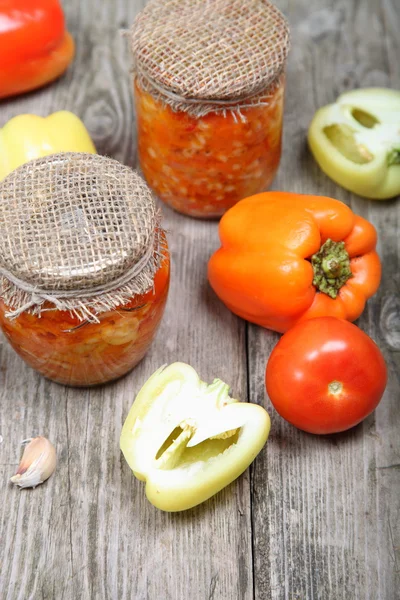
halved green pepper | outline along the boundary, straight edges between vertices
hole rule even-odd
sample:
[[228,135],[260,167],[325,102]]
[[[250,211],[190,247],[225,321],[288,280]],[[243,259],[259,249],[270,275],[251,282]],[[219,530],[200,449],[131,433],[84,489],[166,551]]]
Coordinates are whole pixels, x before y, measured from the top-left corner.
[[381,88],[366,88],[352,91],[341,95],[334,104],[323,107],[317,111],[309,127],[308,140],[311,151],[322,170],[341,186],[361,196],[373,199],[388,199],[400,194],[400,92],[394,90]]
[[179,511],[188,509],[203,502],[221,490],[245,471],[263,447],[269,435],[270,421],[268,414],[261,406],[237,401],[229,396],[229,386],[217,378],[210,385],[200,380],[195,370],[189,365],[179,362],[159,369],[149,378],[138,394],[123,426],[120,442],[121,449],[135,476],[140,480],[146,481],[146,494],[149,501],[158,508],[165,511]]

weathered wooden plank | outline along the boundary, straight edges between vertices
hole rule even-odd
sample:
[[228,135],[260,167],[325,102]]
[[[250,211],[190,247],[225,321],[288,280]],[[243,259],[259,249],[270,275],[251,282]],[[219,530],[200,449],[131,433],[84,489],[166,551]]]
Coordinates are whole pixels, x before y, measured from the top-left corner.
[[382,0],[381,4],[383,25],[384,42],[386,47],[388,60],[387,65],[388,71],[392,85],[398,90],[399,85],[398,82],[400,78],[400,66],[398,58],[400,55],[400,45],[398,33],[398,24],[400,20],[400,4],[395,0]]
[[265,363],[279,335],[250,326],[248,332],[250,399],[270,407],[272,428],[267,450],[260,456],[252,470],[255,598],[276,600],[341,598],[391,600],[399,597],[399,462],[398,434],[400,414],[398,402],[399,384],[399,250],[398,233],[400,209],[398,201],[386,203],[368,202],[342,190],[322,174],[308,152],[305,141],[308,124],[316,108],[333,101],[340,92],[351,88],[377,85],[400,88],[398,65],[393,65],[400,21],[396,2],[384,2],[385,19],[378,2],[291,2],[276,2],[288,15],[292,25],[293,44],[289,67],[283,160],[274,188],[332,196],[349,203],[354,210],[374,222],[380,237],[379,250],[385,267],[381,288],[359,321],[359,325],[377,341],[384,353],[390,369],[390,379],[384,399],[376,412],[361,425],[347,433],[323,438],[302,433],[289,426],[276,414],[263,392]]
[[[161,364],[178,360],[190,362],[206,380],[218,376],[230,382],[237,397],[246,397],[246,365],[244,325],[222,308],[206,284],[206,263],[211,250],[217,243],[217,224],[190,221],[165,208],[165,224],[168,230],[172,256],[172,277],[170,297],[161,329],[149,354],[134,372],[115,384],[92,390],[70,390],[44,380],[26,367],[1,338],[0,355],[1,375],[0,432],[4,439],[0,447],[0,467],[3,484],[0,490],[0,597],[9,600],[33,598],[58,599],[180,599],[189,596],[195,600],[226,598],[253,598],[251,529],[249,477],[245,476],[211,501],[187,514],[169,515],[156,511],[145,499],[143,486],[134,479],[119,450],[119,436],[123,421],[140,385]],[[66,76],[48,88],[1,104],[0,126],[20,112],[32,112],[43,115],[62,108],[72,110],[85,121],[100,151],[133,166],[136,161],[134,127],[127,43],[117,30],[128,27],[143,2],[104,2],[72,0],[65,4],[68,21],[77,43],[76,60]],[[18,463],[20,440],[38,433],[48,436],[58,447],[59,463],[56,474],[44,485],[33,491],[19,491],[6,483]]]

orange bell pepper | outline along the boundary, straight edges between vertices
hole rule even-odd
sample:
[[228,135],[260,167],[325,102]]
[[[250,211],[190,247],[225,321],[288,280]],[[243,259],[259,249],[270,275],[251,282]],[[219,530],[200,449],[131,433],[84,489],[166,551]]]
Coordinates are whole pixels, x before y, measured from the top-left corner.
[[280,192],[267,192],[250,197],[239,202],[226,213],[221,220],[219,230],[222,247],[210,258],[208,269],[208,275],[211,286],[227,307],[242,318],[275,331],[284,332],[297,322],[314,317],[331,316],[353,321],[361,315],[367,299],[375,293],[380,283],[381,265],[376,250],[377,234],[372,224],[354,213],[342,202],[326,197],[311,196]]
[[74,53],[74,43],[71,36],[65,29],[64,15],[59,0],[0,0],[0,98],[6,97],[28,91],[37,88],[50,82],[62,74],[72,60]]

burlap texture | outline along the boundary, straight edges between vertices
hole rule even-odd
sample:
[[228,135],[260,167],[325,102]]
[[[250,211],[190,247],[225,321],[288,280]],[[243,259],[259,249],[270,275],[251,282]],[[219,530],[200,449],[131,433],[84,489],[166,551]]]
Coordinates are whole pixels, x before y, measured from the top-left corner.
[[226,111],[262,103],[262,96],[268,96],[268,89],[276,80],[284,69],[290,44],[288,23],[279,10],[267,0],[151,0],[136,18],[130,33],[135,73],[141,87],[171,106],[175,110],[183,110],[198,116],[214,111]]
[[46,303],[73,312],[82,318],[96,319],[96,315],[127,302],[133,295],[146,293],[152,286],[160,258],[158,216],[151,192],[141,177],[129,168],[114,160],[97,155],[80,153],[62,153],[29,162],[15,170],[0,183],[0,295],[10,310],[9,317],[16,316],[25,310],[39,314]]

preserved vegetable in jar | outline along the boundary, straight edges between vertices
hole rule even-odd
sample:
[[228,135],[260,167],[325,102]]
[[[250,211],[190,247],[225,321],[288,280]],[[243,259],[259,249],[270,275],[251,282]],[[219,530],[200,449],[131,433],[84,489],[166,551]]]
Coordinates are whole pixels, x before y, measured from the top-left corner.
[[45,311],[40,317],[26,312],[11,321],[5,315],[8,309],[0,299],[0,325],[14,349],[27,363],[48,378],[63,384],[79,386],[100,384],[117,378],[128,372],[143,358],[151,343],[163,314],[167,296],[169,275],[169,260],[166,253],[161,266],[154,277],[154,289],[141,296],[135,296],[129,303],[99,315],[99,324],[88,320],[81,321],[71,313],[53,308]]
[[177,211],[197,217],[219,217],[239,200],[257,193],[269,187],[276,173],[280,161],[283,108],[283,75],[271,91],[264,105],[251,107],[246,110],[246,119],[240,120],[232,114],[210,113],[200,118],[181,112],[176,113],[167,105],[156,99],[136,85],[136,108],[138,132],[138,147],[141,167],[147,181],[159,197]]
[[95,385],[115,379],[128,372],[143,358],[151,343],[163,315],[169,284],[169,254],[167,244],[150,190],[136,173],[113,160],[89,154],[65,153],[30,162],[14,171],[0,184],[0,325],[11,345],[26,362],[46,377],[63,384],[77,386]]
[[216,0],[212,4],[200,0],[152,0],[138,16],[131,30],[131,41],[134,63],[134,88],[140,165],[148,184],[163,201],[179,212],[196,217],[212,218],[220,216],[239,200],[267,189],[271,184],[279,165],[281,150],[286,60],[289,47],[288,25],[282,14],[266,0]]

